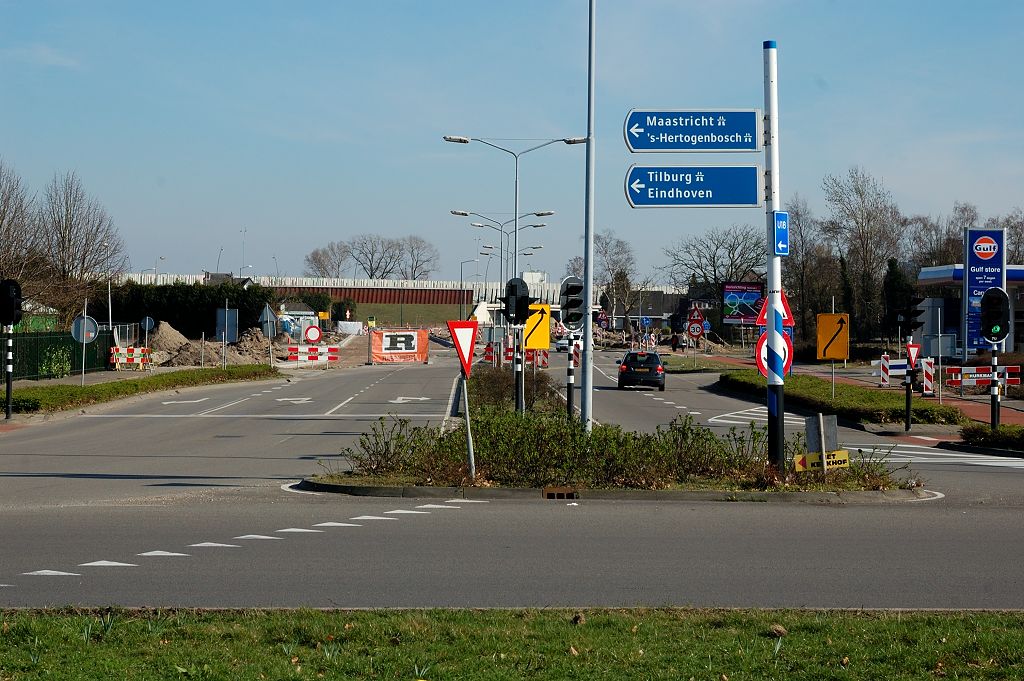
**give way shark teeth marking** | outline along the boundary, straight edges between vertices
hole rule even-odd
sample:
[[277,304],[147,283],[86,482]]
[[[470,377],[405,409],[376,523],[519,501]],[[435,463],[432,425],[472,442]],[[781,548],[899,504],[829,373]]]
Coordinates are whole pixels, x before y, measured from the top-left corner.
[[137,554],[138,556],[147,557],[189,557],[191,554],[159,550],[151,551]]
[[92,562],[79,564],[79,567],[137,567],[137,564],[133,564],[113,561],[100,560]]

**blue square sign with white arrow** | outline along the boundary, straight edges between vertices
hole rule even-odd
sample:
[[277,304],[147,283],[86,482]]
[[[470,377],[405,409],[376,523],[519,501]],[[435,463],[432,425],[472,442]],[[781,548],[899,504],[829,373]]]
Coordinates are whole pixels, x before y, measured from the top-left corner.
[[773,247],[774,255],[779,256],[787,256],[790,254],[789,243],[789,217],[788,212],[780,211],[774,211],[774,230]]

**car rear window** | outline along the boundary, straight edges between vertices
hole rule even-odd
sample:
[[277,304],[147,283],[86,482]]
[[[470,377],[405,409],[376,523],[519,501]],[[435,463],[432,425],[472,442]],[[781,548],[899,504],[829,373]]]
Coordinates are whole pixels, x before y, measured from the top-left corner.
[[625,363],[630,365],[654,367],[660,364],[660,357],[655,353],[629,353],[626,358]]

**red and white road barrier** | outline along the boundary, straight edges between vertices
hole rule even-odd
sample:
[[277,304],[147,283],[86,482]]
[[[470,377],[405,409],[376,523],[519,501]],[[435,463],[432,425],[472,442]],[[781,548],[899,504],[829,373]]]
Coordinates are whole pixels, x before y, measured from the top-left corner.
[[579,368],[580,364],[581,348],[579,342],[574,342],[572,352],[573,360],[573,364],[574,368]]
[[504,358],[505,362],[512,362],[514,358],[514,349],[511,345],[504,347]]
[[116,370],[120,370],[124,364],[133,369],[144,369],[151,361],[150,352],[150,348],[146,347],[134,347],[132,346],[124,347],[112,346],[110,363],[114,364]]
[[294,346],[288,346],[288,361],[311,362],[321,362],[338,361],[340,358],[339,347],[335,346],[298,345]]
[[493,343],[489,342],[485,345],[484,357],[484,361],[489,364],[493,365],[495,360]]
[[934,358],[925,358],[920,360],[922,368],[922,396],[934,396],[934,373],[935,363]]
[[[992,367],[979,366],[977,367],[947,367],[945,371],[947,377],[945,382],[949,387],[972,386],[990,386],[993,382]],[[997,380],[1006,385],[1021,385],[1020,366],[1010,365],[997,367]]]

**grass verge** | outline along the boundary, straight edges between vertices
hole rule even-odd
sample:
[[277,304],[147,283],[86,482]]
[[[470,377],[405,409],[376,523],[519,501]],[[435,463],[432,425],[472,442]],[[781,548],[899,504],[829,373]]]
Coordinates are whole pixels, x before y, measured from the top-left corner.
[[666,372],[670,374],[687,373],[718,372],[728,372],[742,369],[734,364],[718,360],[711,356],[698,354],[695,359],[691,354],[677,354],[665,353],[661,355]]
[[[785,399],[787,405],[797,404],[815,411],[832,414],[857,422],[868,423],[897,423],[903,420],[905,412],[905,396],[903,392],[889,392],[840,383],[835,384],[835,398],[832,399],[832,382],[804,374],[785,377]],[[950,406],[914,399],[912,403],[912,422],[919,423],[964,425],[970,421],[960,410]],[[767,380],[754,370],[744,369],[722,374],[718,384],[725,389],[739,392],[764,394]]]
[[107,610],[97,611],[3,611],[0,626],[0,678],[69,680],[146,679],[330,679],[357,678],[459,680],[640,678],[647,679],[791,679],[1021,678],[1024,674],[1024,615],[1017,613],[924,613],[697,610],[675,609],[581,610],[225,611],[161,610]]
[[17,389],[12,392],[12,411],[19,413],[52,412],[76,408],[120,399],[134,395],[183,387],[271,378],[281,375],[278,370],[268,365],[241,365],[221,368],[190,369],[85,386],[71,385],[57,385],[35,386]]
[[1024,452],[1024,426],[1008,424],[1000,424],[994,431],[989,424],[973,423],[962,428],[961,433],[962,440],[968,444],[981,447],[988,447],[1013,451]]

